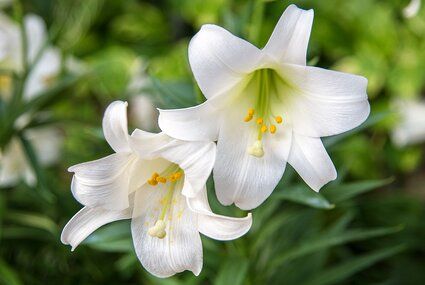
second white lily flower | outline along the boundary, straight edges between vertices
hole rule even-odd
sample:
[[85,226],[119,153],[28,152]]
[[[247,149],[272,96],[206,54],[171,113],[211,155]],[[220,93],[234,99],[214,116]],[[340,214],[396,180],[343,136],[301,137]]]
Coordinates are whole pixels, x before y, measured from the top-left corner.
[[205,103],[195,107],[179,110],[160,110],[159,125],[166,134],[179,139],[197,141],[218,141],[216,162],[214,168],[214,177],[217,196],[222,204],[227,205],[234,203],[242,209],[252,209],[261,204],[271,193],[284,173],[286,163],[290,163],[310,187],[316,191],[337,176],[335,168],[321,141],[320,137],[338,134],[349,130],[361,124],[369,116],[370,108],[366,92],[367,81],[364,77],[306,66],[306,55],[313,19],[313,10],[306,11],[291,5],[284,12],[265,47],[260,49],[215,25],[204,25],[191,41],[189,47],[189,61],[196,80],[207,99]]
[[73,249],[90,234],[103,225],[120,219],[132,219],[131,226],[134,245],[138,257],[144,267],[151,273],[159,277],[167,277],[188,269],[196,275],[200,273],[202,266],[202,246],[199,233],[220,240],[228,240],[238,238],[248,231],[252,222],[250,213],[244,218],[230,218],[212,213],[208,203],[205,183],[211,172],[214,162],[216,145],[211,142],[187,142],[176,140],[162,133],[155,134],[137,130],[129,137],[127,127],[126,102],[116,101],[108,107],[103,122],[103,127],[105,138],[116,153],[101,159],[73,166],[69,170],[75,173],[72,185],[72,191],[76,199],[86,207],[75,215],[64,228],[61,239],[63,243],[71,245]]

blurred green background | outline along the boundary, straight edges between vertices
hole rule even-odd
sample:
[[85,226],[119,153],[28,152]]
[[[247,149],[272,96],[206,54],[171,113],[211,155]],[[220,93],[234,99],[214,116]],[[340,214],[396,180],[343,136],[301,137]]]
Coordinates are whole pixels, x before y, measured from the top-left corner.
[[[323,0],[319,1],[181,0],[139,1],[133,0],[24,0],[21,5],[5,5],[3,12],[18,21],[20,17],[19,10],[41,16],[48,27],[51,44],[60,49],[63,58],[73,58],[72,68],[62,59],[63,67],[51,88],[35,100],[18,102],[29,118],[24,127],[17,127],[16,116],[7,111],[7,99],[1,98],[1,147],[3,152],[14,138],[22,148],[22,155],[37,178],[34,184],[22,179],[16,184],[0,188],[0,284],[14,285],[23,284],[212,284],[216,285],[229,284],[425,284],[425,178],[424,143],[400,147],[391,142],[391,133],[401,119],[392,109],[393,103],[402,100],[419,99],[425,91],[425,8],[409,19],[402,14],[410,0]],[[364,75],[369,79],[368,93],[373,110],[367,122],[353,131],[323,140],[339,172],[338,179],[323,188],[320,194],[313,193],[289,166],[279,186],[265,204],[253,211],[254,223],[249,233],[236,241],[219,242],[203,237],[204,251],[204,268],[198,278],[186,272],[164,280],[153,277],[142,268],[133,250],[128,222],[116,222],[95,232],[74,252],[60,243],[60,233],[64,225],[81,207],[73,198],[70,191],[71,174],[66,169],[74,164],[99,158],[112,153],[102,135],[101,120],[106,106],[114,100],[130,100],[130,126],[155,130],[155,112],[150,104],[163,108],[190,107],[204,100],[191,74],[187,58],[187,44],[203,23],[216,23],[262,48],[285,8],[292,3],[304,9],[314,8],[315,16],[308,56],[309,64]],[[62,139],[59,160],[48,166],[42,165],[43,153],[38,153],[27,134],[45,126],[54,127]],[[231,215],[242,215],[235,207],[221,207],[214,197],[213,182],[209,181],[209,200],[216,212]],[[2,76],[6,74],[19,87],[19,78],[0,65]],[[145,98],[141,106],[136,103],[139,97]]]

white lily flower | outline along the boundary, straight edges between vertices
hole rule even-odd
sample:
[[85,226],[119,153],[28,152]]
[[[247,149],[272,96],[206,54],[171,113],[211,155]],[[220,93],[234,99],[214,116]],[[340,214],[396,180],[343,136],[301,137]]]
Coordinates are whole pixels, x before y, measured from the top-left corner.
[[[33,186],[36,181],[36,177],[24,153],[23,148],[19,140],[13,138],[3,151],[0,157],[0,186],[6,187],[10,187],[18,183],[22,177],[27,184]],[[24,99],[28,100],[38,95],[49,87],[53,80],[60,70],[60,55],[58,50],[51,47],[47,47],[36,64],[28,76],[25,86],[24,93]],[[22,72],[23,64],[21,34],[19,26],[5,15],[0,13],[0,64],[2,68],[10,69],[16,72]],[[41,165],[47,166],[56,162],[59,156],[59,152],[62,142],[62,137],[60,133],[56,128],[50,127],[45,127],[25,131],[25,136],[32,144],[39,160]],[[40,17],[33,15],[27,15],[24,19],[27,35],[28,52],[27,56],[30,64],[34,63],[35,59],[45,43],[47,39],[47,34],[45,25],[43,21]],[[0,84],[1,96],[6,99],[12,94],[12,81],[9,76],[3,75],[0,78]],[[24,113],[15,123],[15,127],[19,129],[29,121],[29,116]]]
[[291,4],[284,12],[265,47],[260,49],[215,25],[204,25],[189,43],[189,59],[192,70],[200,88],[208,100],[199,106],[178,110],[160,110],[159,125],[164,132],[173,137],[185,140],[218,140],[217,158],[214,168],[214,177],[217,194],[221,203],[227,205],[234,203],[242,209],[250,209],[258,206],[270,195],[282,176],[287,162],[291,164],[299,174],[313,190],[318,191],[323,185],[336,178],[336,170],[319,137],[335,135],[349,130],[359,125],[368,117],[370,110],[366,92],[367,80],[363,77],[314,67],[306,66],[306,53],[313,20],[313,10],[304,11]]
[[394,104],[394,108],[399,116],[398,123],[393,130],[392,135],[392,139],[395,144],[400,147],[417,143],[424,142],[425,140],[425,101],[405,100],[407,101],[399,101]]
[[[29,74],[25,85],[24,94],[24,98],[28,99],[32,98],[47,89],[51,84],[60,71],[61,57],[59,50],[48,45],[44,50]],[[16,72],[21,72],[23,67],[22,44],[21,32],[18,25],[12,21],[4,14],[0,14],[0,65],[4,68],[9,68]],[[27,55],[29,64],[33,64],[36,60],[38,55],[41,51],[47,40],[47,33],[45,23],[39,16],[33,15],[27,15],[24,19],[24,23],[26,31],[27,47]]]
[[90,234],[103,225],[120,219],[132,219],[131,224],[134,247],[141,264],[151,273],[159,277],[167,277],[189,269],[196,275],[200,273],[202,266],[202,246],[199,233],[220,240],[230,240],[241,236],[249,230],[252,222],[250,213],[244,218],[230,218],[212,213],[207,200],[205,183],[213,167],[215,155],[215,144],[211,142],[187,142],[176,140],[162,133],[156,134],[135,130],[131,136],[128,135],[126,109],[128,103],[117,101],[110,105],[105,113],[103,124],[105,138],[116,153],[101,159],[73,166],[69,170],[75,173],[72,184],[72,191],[76,199],[85,206],[68,223],[63,230],[61,239],[64,244],[70,244],[73,250]]
[[403,9],[403,16],[406,18],[412,18],[416,16],[419,12],[421,5],[421,0],[411,0],[407,6]]

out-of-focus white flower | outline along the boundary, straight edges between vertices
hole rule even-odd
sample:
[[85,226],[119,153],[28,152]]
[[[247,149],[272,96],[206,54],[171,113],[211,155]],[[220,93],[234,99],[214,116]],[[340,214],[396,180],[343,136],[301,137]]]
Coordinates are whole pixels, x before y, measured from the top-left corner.
[[29,185],[34,185],[36,180],[35,176],[27,159],[23,150],[23,147],[18,139],[13,138],[6,147],[4,151],[0,151],[0,187],[9,187],[13,186],[18,183],[20,179],[24,179],[25,182]]
[[[40,17],[33,15],[27,15],[24,20],[27,36],[27,53],[29,65],[34,64],[38,56],[40,57],[31,70],[27,78],[23,94],[24,100],[28,100],[38,95],[50,87],[60,70],[60,53],[56,48],[48,47],[40,54],[47,40],[47,33],[45,25],[43,21]],[[22,177],[29,185],[34,185],[36,179],[29,162],[26,157],[20,141],[14,138],[4,149],[0,158],[0,186],[14,186]],[[4,69],[9,69],[15,72],[22,72],[23,66],[22,43],[21,33],[18,25],[5,15],[0,13],[0,66]],[[25,131],[25,136],[33,146],[38,159],[42,165],[46,166],[55,162],[58,158],[62,141],[62,137],[59,131],[53,127],[45,127]],[[9,75],[0,75],[0,88],[1,96],[6,100],[12,93],[12,81]],[[27,124],[30,118],[27,114],[23,114],[15,123],[15,127],[18,129]]]
[[158,129],[158,117],[159,113],[154,104],[149,94],[147,94],[144,90],[149,84],[149,80],[145,72],[145,69],[143,65],[141,60],[136,60],[132,72],[132,76],[127,90],[130,96],[129,98],[130,104],[130,118],[131,122],[135,124],[139,128],[152,131]]
[[[24,19],[27,43],[27,58],[30,65],[37,61],[29,74],[25,85],[24,94],[24,98],[28,99],[32,98],[50,87],[56,77],[60,71],[61,61],[61,56],[58,49],[50,46],[44,47],[47,41],[47,33],[45,23],[39,16],[33,15],[27,15]],[[16,72],[21,72],[23,68],[22,39],[20,30],[17,24],[15,23],[4,14],[0,14],[0,65],[5,69],[10,69]]]
[[217,141],[217,158],[214,170],[214,180],[218,198],[222,204],[227,205],[234,203],[242,209],[250,209],[258,206],[269,196],[283,175],[287,162],[291,165],[311,188],[316,191],[337,176],[336,170],[320,138],[345,132],[361,124],[369,116],[370,108],[366,91],[367,79],[361,76],[332,71],[316,67],[306,66],[306,55],[314,15],[312,10],[306,11],[290,5],[282,15],[265,47],[260,49],[215,25],[204,25],[189,43],[189,61],[196,80],[207,99],[205,103],[194,107],[178,110],[160,110],[159,125],[164,132],[173,137],[184,140],[205,141]]
[[423,142],[425,141],[425,101],[415,101],[399,101],[394,104],[394,107],[399,116],[397,121],[398,123],[395,127],[392,133],[392,139],[395,144],[401,147],[412,144]]
[[189,269],[196,275],[200,273],[202,266],[202,245],[199,233],[220,240],[228,240],[238,238],[248,231],[252,222],[250,213],[246,218],[230,218],[212,213],[207,200],[205,183],[211,172],[214,162],[216,145],[212,142],[187,142],[176,140],[162,133],[156,134],[135,130],[131,136],[128,135],[126,110],[127,102],[115,101],[106,110],[103,122],[103,129],[106,140],[116,153],[101,159],[73,166],[69,170],[75,173],[71,187],[74,197],[85,206],[68,223],[63,230],[61,239],[64,244],[70,244],[73,250],[90,234],[98,228],[115,220],[130,219],[134,246],[138,257],[143,266],[151,273],[159,277],[167,277]]
[[[22,144],[18,139],[13,138],[2,153],[0,151],[0,187],[10,187],[16,185],[22,178],[28,185],[33,186],[36,181],[36,177],[24,151]],[[45,127],[26,131],[25,134],[26,139],[31,143],[37,155],[39,162],[42,166],[47,166],[56,162],[59,156],[62,143],[62,136],[57,128]]]
[[417,15],[420,9],[421,4],[421,0],[411,0],[409,4],[403,9],[403,13],[404,17],[409,18],[411,18]]

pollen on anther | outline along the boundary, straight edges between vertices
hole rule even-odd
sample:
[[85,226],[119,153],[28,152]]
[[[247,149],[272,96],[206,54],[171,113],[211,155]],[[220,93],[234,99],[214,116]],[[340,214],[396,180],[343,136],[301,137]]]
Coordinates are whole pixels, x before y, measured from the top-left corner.
[[147,182],[149,182],[147,183],[153,186],[157,185],[158,183],[155,179],[151,178],[150,180],[149,178]]
[[159,176],[155,178],[156,182],[165,183],[166,183],[166,180],[168,180],[164,177]]
[[266,125],[262,125],[261,128],[261,132],[263,133],[267,132],[267,128],[268,129]]
[[271,134],[274,134],[276,131],[276,126],[275,125],[271,125],[269,129]]
[[253,108],[249,108],[248,111],[248,116],[252,117],[253,116],[255,112]]
[[275,119],[276,123],[281,124],[283,121],[282,117],[280,116],[276,116]]
[[252,120],[253,116],[252,115],[248,115],[244,118],[244,122],[248,122]]
[[256,122],[258,125],[262,125],[264,121],[263,122],[263,118],[259,117],[261,118],[258,118]]

